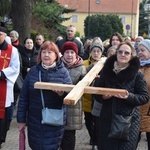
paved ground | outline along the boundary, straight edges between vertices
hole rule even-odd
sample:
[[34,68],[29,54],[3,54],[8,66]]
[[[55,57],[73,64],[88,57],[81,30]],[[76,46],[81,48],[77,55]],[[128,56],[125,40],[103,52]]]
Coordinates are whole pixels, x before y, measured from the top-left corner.
[[[19,134],[17,125],[15,116],[14,115],[13,120],[11,124],[10,130],[8,132],[6,141],[3,145],[2,143],[2,150],[18,150],[19,148],[18,142]],[[74,150],[91,150],[91,146],[89,144],[89,136],[84,124],[83,125],[83,129],[78,131],[77,130],[76,141],[76,149]],[[145,133],[142,133],[142,138],[138,146],[137,150],[148,150],[147,145],[147,143],[145,137]],[[26,141],[26,150],[31,150],[28,145],[27,140]]]

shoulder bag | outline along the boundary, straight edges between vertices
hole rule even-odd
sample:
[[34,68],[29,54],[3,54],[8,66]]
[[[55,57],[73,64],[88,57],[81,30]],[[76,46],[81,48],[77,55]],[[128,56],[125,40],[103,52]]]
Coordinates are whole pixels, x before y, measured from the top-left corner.
[[[52,109],[45,107],[44,98],[42,88],[40,91],[41,95],[42,105],[43,106],[42,113],[42,119],[41,123],[44,124],[52,125],[55,126],[59,126],[63,125],[63,118],[64,112],[63,108],[59,109]],[[39,80],[41,83],[41,71],[39,71]]]
[[131,125],[133,110],[132,113],[128,116],[127,116],[115,114],[116,104],[115,100],[113,103],[112,110],[112,116],[111,127],[110,132],[108,136],[110,138],[124,140],[129,140],[129,134]]

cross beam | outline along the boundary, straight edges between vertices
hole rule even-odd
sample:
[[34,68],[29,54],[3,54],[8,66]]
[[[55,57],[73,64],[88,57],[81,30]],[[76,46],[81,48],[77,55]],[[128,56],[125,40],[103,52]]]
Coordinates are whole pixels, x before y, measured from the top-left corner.
[[[94,87],[86,86],[84,89],[83,93],[91,94],[106,95],[110,95],[115,96],[117,94],[121,94],[119,95],[125,96],[126,94],[126,90],[120,89],[104,88]],[[58,90],[62,91],[63,88],[63,91],[70,92],[75,86],[76,85],[62,84],[53,83],[43,82],[37,82],[34,84],[34,88],[39,89],[52,90],[56,89],[54,90]],[[69,99],[71,100],[65,100],[65,97],[64,100],[64,104],[68,104],[68,101],[69,101],[70,106],[71,105],[75,105],[77,101],[76,102],[76,98],[74,99],[75,98]],[[76,94],[78,94],[78,91],[76,91]]]
[[111,95],[121,94],[123,97],[126,93],[126,90],[114,89],[107,88],[103,88],[89,87],[89,86],[95,78],[96,76],[100,71],[101,70],[106,59],[107,58],[102,58],[101,60],[97,62],[93,68],[88,72],[84,78],[75,85],[61,84],[52,83],[36,82],[34,86],[35,88],[40,89],[55,90],[66,91],[70,91],[66,97],[64,99],[64,104],[73,105],[75,105],[77,102],[81,97],[84,93],[94,94]]

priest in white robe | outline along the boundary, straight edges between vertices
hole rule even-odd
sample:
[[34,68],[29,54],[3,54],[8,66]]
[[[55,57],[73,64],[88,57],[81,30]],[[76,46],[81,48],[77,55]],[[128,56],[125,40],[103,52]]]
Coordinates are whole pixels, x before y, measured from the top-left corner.
[[5,41],[7,30],[5,27],[0,26],[0,88],[1,86],[0,95],[0,149],[1,147],[2,142],[5,142],[6,137],[9,123],[9,107],[10,107],[12,102],[14,102],[14,94],[13,90],[14,88],[14,84],[19,74],[20,66],[19,57],[18,52],[16,48],[9,44]]

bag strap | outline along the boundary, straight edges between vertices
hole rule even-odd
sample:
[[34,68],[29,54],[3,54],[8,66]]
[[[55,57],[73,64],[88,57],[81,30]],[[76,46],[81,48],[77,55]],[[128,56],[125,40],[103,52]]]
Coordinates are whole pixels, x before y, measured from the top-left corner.
[[[40,89],[40,91],[42,103],[43,108],[45,108],[44,98],[42,89]],[[41,71],[39,69],[39,80],[41,83]]]

